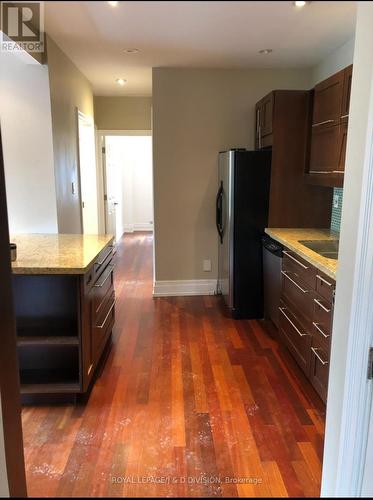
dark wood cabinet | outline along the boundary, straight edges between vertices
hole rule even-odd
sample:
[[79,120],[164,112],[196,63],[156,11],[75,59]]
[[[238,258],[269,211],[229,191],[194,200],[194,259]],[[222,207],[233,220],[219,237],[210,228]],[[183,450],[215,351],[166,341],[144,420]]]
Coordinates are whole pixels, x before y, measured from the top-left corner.
[[318,187],[307,184],[304,179],[304,173],[306,168],[309,127],[312,95],[311,91],[285,90],[275,90],[261,99],[256,106],[256,118],[255,141],[257,149],[271,148],[272,152],[270,198],[268,227],[329,227],[332,201],[332,190]]
[[272,92],[256,103],[256,135],[255,140],[256,148],[259,149],[266,148],[272,146],[273,118],[274,93]]
[[342,98],[341,121],[346,122],[348,121],[350,104],[351,87],[352,83],[352,77],[353,65],[349,65],[344,71],[343,95]]
[[56,394],[79,394],[87,391],[100,361],[113,329],[115,318],[115,300],[113,266],[113,246],[110,242],[100,253],[85,274],[43,274],[37,275],[13,274],[13,285],[16,307],[18,355],[20,370],[21,393],[25,395]]
[[338,124],[341,118],[344,77],[344,71],[342,70],[315,86],[314,91],[313,106],[312,123],[312,127],[316,129],[323,127],[332,126]]
[[306,178],[309,183],[323,186],[342,187],[343,185],[346,150],[347,132],[352,76],[352,64],[316,86],[314,90],[313,105],[313,113],[311,131],[311,138],[309,162],[306,172]]
[[280,313],[279,333],[281,339],[312,384],[324,402],[326,402],[328,382],[328,376],[332,328],[335,281],[324,274],[298,256],[295,252],[285,249],[284,253],[282,273],[283,273]]

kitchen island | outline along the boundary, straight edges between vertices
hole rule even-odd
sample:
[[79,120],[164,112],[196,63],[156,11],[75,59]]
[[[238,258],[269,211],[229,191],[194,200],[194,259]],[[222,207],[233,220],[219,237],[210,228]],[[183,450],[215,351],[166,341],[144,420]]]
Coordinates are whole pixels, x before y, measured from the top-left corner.
[[112,236],[105,235],[29,234],[12,236],[11,241],[17,245],[17,259],[12,263],[14,296],[17,330],[17,339],[21,389],[21,394],[80,394],[87,391],[110,338],[115,319],[115,300],[113,268],[114,248]]

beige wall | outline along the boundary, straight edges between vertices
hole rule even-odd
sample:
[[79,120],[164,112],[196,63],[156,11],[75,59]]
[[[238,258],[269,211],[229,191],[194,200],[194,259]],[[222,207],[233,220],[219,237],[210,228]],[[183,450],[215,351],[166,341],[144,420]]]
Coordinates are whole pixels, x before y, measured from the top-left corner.
[[[47,38],[47,56],[49,72],[51,99],[52,123],[57,202],[58,230],[63,233],[82,233],[80,202],[78,191],[79,184],[78,179],[77,117],[76,112],[76,107],[85,114],[93,117],[93,93],[89,82],[71,61],[54,42],[51,38]],[[72,181],[76,184],[75,194],[72,193]]]
[[[155,229],[155,280],[179,280],[212,279],[217,278],[217,252],[218,246],[215,225],[215,200],[217,185],[217,156],[219,151],[234,147],[254,147],[254,104],[272,89],[306,89],[311,87],[311,70],[251,70],[185,69],[155,68],[153,72],[153,130]],[[202,272],[202,259],[212,259],[212,272]]]
[[99,130],[151,130],[151,113],[152,97],[137,97],[117,96],[113,97],[99,96],[94,96],[95,124]]

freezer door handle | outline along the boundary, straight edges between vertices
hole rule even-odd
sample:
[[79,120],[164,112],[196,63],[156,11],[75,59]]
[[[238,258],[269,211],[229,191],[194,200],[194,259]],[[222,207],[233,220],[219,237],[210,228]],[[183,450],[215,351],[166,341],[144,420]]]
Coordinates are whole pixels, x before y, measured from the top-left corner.
[[223,182],[221,182],[220,185],[216,198],[216,225],[220,240],[221,243],[223,243],[223,222],[222,217],[223,217],[222,213],[223,191]]

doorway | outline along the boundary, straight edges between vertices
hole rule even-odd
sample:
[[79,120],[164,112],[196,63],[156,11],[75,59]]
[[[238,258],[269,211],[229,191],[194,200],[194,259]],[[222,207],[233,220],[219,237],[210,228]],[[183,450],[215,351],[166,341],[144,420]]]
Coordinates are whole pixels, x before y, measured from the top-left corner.
[[152,164],[152,139],[149,131],[144,132],[115,134],[102,134],[101,140],[102,148],[102,160],[105,224],[105,233],[114,235],[117,241],[126,233],[132,233],[140,231],[153,232],[153,187]]

